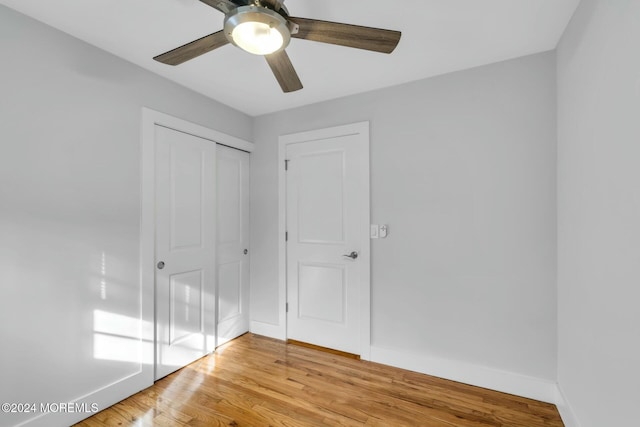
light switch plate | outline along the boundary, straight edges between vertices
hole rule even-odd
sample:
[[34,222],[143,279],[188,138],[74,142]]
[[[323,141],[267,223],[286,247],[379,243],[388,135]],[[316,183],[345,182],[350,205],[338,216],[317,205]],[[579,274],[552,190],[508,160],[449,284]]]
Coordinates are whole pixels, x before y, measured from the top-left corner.
[[371,224],[370,227],[370,235],[371,239],[378,239],[379,235],[379,228],[378,224]]

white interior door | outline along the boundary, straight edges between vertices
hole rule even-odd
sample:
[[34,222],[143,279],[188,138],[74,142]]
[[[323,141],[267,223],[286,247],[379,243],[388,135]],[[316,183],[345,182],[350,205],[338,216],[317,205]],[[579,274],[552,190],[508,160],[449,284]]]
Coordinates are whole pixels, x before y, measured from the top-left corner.
[[212,351],[215,346],[215,213],[216,145],[210,141],[160,126],[155,127],[155,147],[156,231],[155,235],[156,275],[156,379],[163,377]]
[[241,335],[249,330],[249,256],[248,252],[249,244],[249,154],[239,150],[219,145],[217,145],[217,183],[218,187],[217,218],[218,253],[217,257],[218,287],[218,346]]
[[369,208],[368,131],[365,139],[361,133],[344,135],[342,129],[336,134],[324,132],[304,134],[302,140],[286,145],[287,173],[286,185],[287,209],[287,337],[291,339],[356,354],[362,354],[362,331],[368,331],[369,253]]

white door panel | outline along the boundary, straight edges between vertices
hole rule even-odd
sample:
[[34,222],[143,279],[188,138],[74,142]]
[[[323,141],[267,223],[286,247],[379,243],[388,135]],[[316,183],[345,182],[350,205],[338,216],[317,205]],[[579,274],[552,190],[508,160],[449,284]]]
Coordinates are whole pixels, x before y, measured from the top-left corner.
[[215,345],[215,231],[214,227],[215,209],[215,144],[210,141],[156,125],[156,237],[156,264],[165,263],[156,267],[156,379],[163,377],[212,351]]
[[242,300],[243,296],[242,287],[243,276],[242,272],[243,262],[229,262],[231,263],[221,264],[218,266],[219,288],[219,322],[223,322],[229,320],[242,314]]
[[[343,149],[328,151],[323,150],[301,155],[295,160],[296,168],[305,172],[297,174],[297,220],[298,242],[305,243],[345,244],[344,232],[345,210],[344,202],[345,178],[344,170],[345,166],[345,153]],[[289,152],[296,152],[292,148]]]
[[325,322],[330,322],[346,327],[346,303],[347,299],[346,274],[345,265],[336,265],[299,262],[298,267],[298,282],[297,293],[298,319],[313,319]]
[[[361,306],[369,300],[362,296],[369,291],[368,274],[369,265],[368,208],[368,138],[364,139],[361,134],[333,135],[319,139],[311,133],[300,141],[286,145],[288,165],[286,184],[287,228],[287,298],[289,309],[287,317],[287,338],[356,354],[362,354],[361,331],[369,326],[363,324],[363,315],[369,315]],[[343,256],[356,251],[360,255],[355,259]]]
[[218,203],[217,229],[218,235],[218,346],[248,331],[249,327],[248,305],[249,289],[249,255],[244,251],[248,250],[249,238],[249,153],[219,145],[217,149]]

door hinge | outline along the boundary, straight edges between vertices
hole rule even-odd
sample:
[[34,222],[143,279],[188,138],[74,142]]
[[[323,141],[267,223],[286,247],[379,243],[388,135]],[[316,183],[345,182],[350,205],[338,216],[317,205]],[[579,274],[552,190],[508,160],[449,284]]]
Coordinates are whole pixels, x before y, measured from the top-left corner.
[[286,231],[285,234],[285,241],[288,241],[288,231]]
[[287,301],[286,306],[285,308],[287,313],[288,313],[289,309],[289,305]]
[[285,171],[289,170],[288,169],[288,166],[289,160],[286,160],[285,158]]

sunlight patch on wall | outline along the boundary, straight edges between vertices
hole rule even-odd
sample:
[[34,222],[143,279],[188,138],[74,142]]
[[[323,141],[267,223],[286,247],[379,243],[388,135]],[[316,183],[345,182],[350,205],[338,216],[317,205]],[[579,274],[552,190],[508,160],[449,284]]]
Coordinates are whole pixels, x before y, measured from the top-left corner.
[[145,322],[140,319],[100,310],[94,310],[93,328],[94,334],[94,358],[98,359],[147,364],[153,364],[153,323]]

